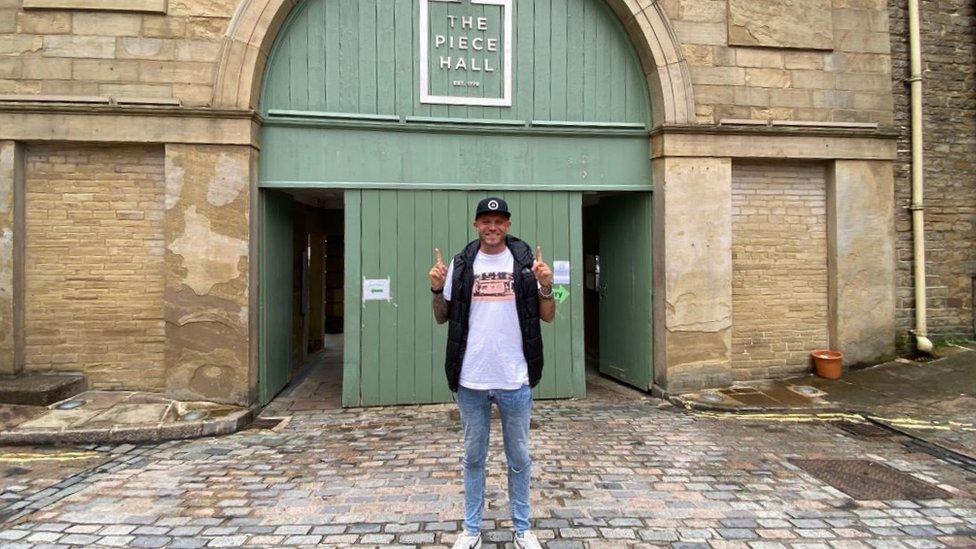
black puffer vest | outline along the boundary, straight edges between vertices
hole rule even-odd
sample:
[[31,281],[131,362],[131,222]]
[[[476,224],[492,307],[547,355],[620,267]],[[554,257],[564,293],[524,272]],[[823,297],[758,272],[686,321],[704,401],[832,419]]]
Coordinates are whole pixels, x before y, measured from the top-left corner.
[[[506,243],[514,258],[514,288],[516,308],[522,337],[523,352],[527,363],[530,387],[535,387],[540,381],[543,368],[543,349],[537,292],[537,281],[531,269],[534,259],[532,251],[526,243],[512,236],[506,236]],[[467,344],[471,299],[474,282],[473,265],[480,246],[480,240],[475,240],[468,244],[463,251],[454,257],[449,313],[449,326],[446,352],[445,369],[449,386],[452,392],[458,392],[460,375]]]

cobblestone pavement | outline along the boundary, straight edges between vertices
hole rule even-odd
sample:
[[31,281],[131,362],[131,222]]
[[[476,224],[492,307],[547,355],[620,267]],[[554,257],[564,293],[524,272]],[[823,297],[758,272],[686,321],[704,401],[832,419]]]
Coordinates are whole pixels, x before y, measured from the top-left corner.
[[[648,546],[837,549],[853,548],[966,547],[976,546],[976,474],[916,451],[897,438],[859,439],[828,423],[780,417],[775,421],[685,412],[650,398],[625,398],[622,393],[595,386],[586,400],[537,402],[533,426],[534,530],[551,548]],[[345,410],[296,411],[280,430],[248,430],[229,436],[114,449],[113,458],[39,499],[21,493],[22,509],[34,512],[0,530],[3,547],[129,546],[153,547],[450,545],[456,536],[463,505],[459,467],[461,440],[453,404]],[[790,463],[795,458],[855,458],[879,461],[949,491],[951,498],[931,500],[855,501]],[[511,540],[499,423],[494,419],[485,525],[486,547],[501,547]]]

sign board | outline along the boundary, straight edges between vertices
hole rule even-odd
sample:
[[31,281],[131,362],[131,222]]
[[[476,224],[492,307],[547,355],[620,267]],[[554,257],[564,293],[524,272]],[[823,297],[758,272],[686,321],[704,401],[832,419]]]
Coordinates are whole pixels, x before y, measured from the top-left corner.
[[570,284],[570,261],[558,260],[553,262],[553,284]]
[[421,103],[432,104],[511,107],[512,103],[512,63],[513,57],[512,0],[420,0],[419,20],[420,78]]
[[362,297],[363,301],[384,300],[390,300],[390,279],[367,279],[363,278],[363,284]]

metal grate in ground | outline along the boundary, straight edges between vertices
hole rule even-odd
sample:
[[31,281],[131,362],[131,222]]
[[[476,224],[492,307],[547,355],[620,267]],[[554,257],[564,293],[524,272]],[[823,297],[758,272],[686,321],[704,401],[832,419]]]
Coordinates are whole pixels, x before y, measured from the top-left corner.
[[857,500],[911,500],[952,498],[952,495],[941,489],[876,461],[848,459],[842,460],[816,459],[793,459],[789,461],[812,475]]

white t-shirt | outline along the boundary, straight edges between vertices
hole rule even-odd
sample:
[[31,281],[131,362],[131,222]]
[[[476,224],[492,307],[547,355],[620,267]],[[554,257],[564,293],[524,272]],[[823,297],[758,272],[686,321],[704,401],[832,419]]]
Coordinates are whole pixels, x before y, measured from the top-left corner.
[[[473,267],[474,283],[471,301],[466,351],[463,360],[459,384],[469,389],[482,390],[500,389],[505,390],[518,389],[529,382],[527,362],[524,357],[521,334],[515,301],[513,268],[515,259],[507,247],[502,253],[491,255],[478,251]],[[452,288],[453,260],[449,266],[444,291],[445,300],[450,300]]]

